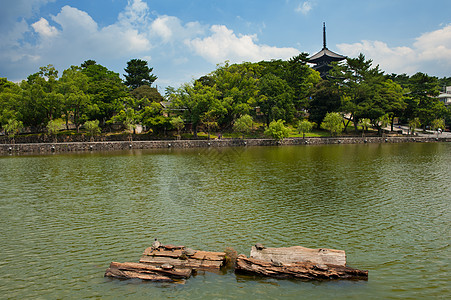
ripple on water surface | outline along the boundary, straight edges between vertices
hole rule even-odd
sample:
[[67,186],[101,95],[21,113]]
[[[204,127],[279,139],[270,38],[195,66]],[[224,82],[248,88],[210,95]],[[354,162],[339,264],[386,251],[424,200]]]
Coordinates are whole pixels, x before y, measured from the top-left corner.
[[[3,275],[0,291],[6,298],[128,297],[139,298],[244,298],[257,294],[259,298],[294,297],[301,291],[305,296],[343,298],[368,296],[393,297],[449,296],[449,232],[451,181],[451,146],[447,144],[402,144],[398,145],[353,145],[170,150],[138,152],[0,158],[0,212],[1,216],[0,271]],[[103,274],[110,261],[136,261],[155,236],[164,242],[189,245],[194,248],[217,251],[231,245],[241,253],[249,254],[250,246],[257,242],[273,247],[294,245],[346,249],[349,265],[370,270],[370,280],[366,282],[306,282],[248,278],[231,273],[198,275],[185,285],[143,284],[139,281],[117,281],[103,278]]]

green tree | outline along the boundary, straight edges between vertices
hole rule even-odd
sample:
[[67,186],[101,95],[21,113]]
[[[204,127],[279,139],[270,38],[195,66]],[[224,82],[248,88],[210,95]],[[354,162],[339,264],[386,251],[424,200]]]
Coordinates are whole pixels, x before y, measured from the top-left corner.
[[21,106],[21,94],[22,92],[19,85],[9,81],[5,78],[0,78],[0,129],[5,125],[12,119],[20,121],[21,117],[19,110]]
[[106,124],[118,124],[118,123],[122,124],[129,133],[129,138],[131,142],[132,139],[132,134],[134,134],[137,126],[140,122],[142,120],[142,116],[140,110],[140,106],[137,99],[130,96],[126,96],[128,97],[123,97],[116,100],[115,106],[119,108],[119,112],[110,119]]
[[58,71],[51,65],[44,67],[40,67],[40,71],[29,76],[26,81],[22,81],[20,85],[22,89],[21,104],[20,102],[19,110],[25,125],[34,127],[39,129],[45,126],[52,119],[61,117],[64,99],[63,95],[59,92],[58,81]]
[[421,122],[419,118],[417,117],[415,118],[414,118],[410,120],[409,121],[409,125],[410,133],[413,134],[414,134],[417,127],[418,129],[421,125]]
[[312,95],[312,99],[310,103],[309,112],[310,112],[309,119],[315,123],[319,125],[325,117],[327,113],[332,112],[336,112],[340,110],[341,104],[341,98],[339,86],[335,83],[331,81],[327,80],[321,80],[317,85]]
[[218,112],[222,110],[220,101],[219,100],[220,92],[215,87],[205,86],[197,80],[193,84],[185,84],[183,85],[169,96],[172,98],[171,105],[172,109],[183,111],[184,119],[191,123],[195,137],[197,135],[198,124],[200,124],[205,113],[211,110],[214,110]]
[[423,127],[430,125],[434,119],[443,118],[446,113],[446,109],[443,103],[439,101],[436,97],[439,93],[438,79],[423,73],[417,73],[410,78],[409,88],[410,92],[407,101],[408,105],[407,105],[405,117],[411,119],[418,117]]
[[258,89],[257,85],[260,67],[254,63],[249,63],[235,64],[229,65],[227,61],[224,65],[218,66],[216,70],[209,75],[201,77],[198,81],[204,86],[208,86],[216,90],[218,93],[216,97],[218,101],[215,105],[216,114],[218,117],[218,125],[223,128],[228,128],[232,127],[233,123],[240,115],[252,113],[252,109],[256,104],[256,100],[258,96]]
[[362,126],[362,135],[365,136],[365,132],[368,131],[368,130],[371,125],[371,120],[367,118],[362,118],[361,120],[360,118],[359,125]]
[[13,144],[15,143],[15,137],[17,133],[18,135],[23,128],[23,124],[22,122],[15,119],[10,119],[3,127],[7,135],[10,137]]
[[286,81],[272,74],[266,74],[259,80],[260,96],[257,103],[265,117],[266,123],[268,126],[272,120],[278,119],[282,119],[289,122],[293,119],[295,110],[293,100],[294,95],[293,90]]
[[93,120],[91,121],[87,121],[84,123],[84,127],[85,129],[91,137],[91,141],[95,138],[93,137],[101,133],[101,130],[99,126],[99,121],[97,120]]
[[273,120],[266,129],[264,133],[266,135],[271,137],[275,140],[279,142],[283,141],[284,138],[288,137],[290,132],[289,128],[284,125],[284,120],[280,119],[276,121],[274,120]]
[[343,122],[342,121],[342,117],[339,113],[333,112],[326,114],[326,115],[322,123],[321,124],[321,128],[329,131],[331,135],[332,136],[341,133],[344,128]]
[[312,131],[310,130],[314,129],[313,128],[315,124],[315,123],[309,121],[305,119],[301,121],[298,124],[297,128],[298,132],[303,134],[303,138],[305,139],[305,134]]
[[121,98],[129,96],[127,88],[123,83],[119,76],[119,74],[109,70],[105,67],[98,64],[86,64],[82,64],[87,67],[82,67],[82,71],[88,78],[88,88],[87,93],[90,97],[90,104],[87,111],[87,119],[92,121],[96,119],[100,121],[101,126],[104,126],[108,120],[109,120],[122,109],[117,100]]
[[308,109],[310,104],[310,97],[313,93],[316,85],[320,82],[321,78],[319,73],[311,68],[306,64],[308,53],[302,53],[297,56],[291,58],[288,61],[286,70],[280,77],[286,80],[294,92],[294,97],[293,101],[295,107],[298,112]]
[[164,100],[164,99],[161,94],[160,94],[156,88],[153,88],[147,85],[143,85],[139,87],[138,87],[130,92],[131,95],[137,99],[141,99],[145,98],[149,100],[151,102],[160,102]]
[[234,130],[241,133],[243,140],[246,133],[249,133],[252,128],[253,124],[253,119],[250,115],[246,114],[244,115],[243,115],[236,120],[235,121],[233,127]]
[[210,139],[210,132],[218,127],[217,119],[218,117],[215,110],[210,110],[201,115],[201,120],[202,124],[206,127],[207,131],[207,138]]
[[177,116],[177,117],[171,119],[170,123],[177,131],[177,135],[179,139],[180,137],[180,133],[182,129],[183,129],[185,125],[183,120],[181,116]]
[[163,115],[163,108],[160,103],[155,102],[151,102],[149,105],[145,106],[141,113],[142,124],[153,129],[154,132],[158,132],[164,130],[170,126],[170,118]]
[[89,79],[87,75],[83,73],[80,67],[72,66],[70,68],[64,71],[62,76],[59,81],[59,89],[64,98],[64,116],[66,124],[66,128],[69,129],[69,121],[71,120],[75,126],[78,133],[81,125],[88,119],[88,115],[92,114],[91,110],[93,107],[91,101],[91,97],[88,93],[88,83]]
[[377,120],[386,113],[384,105],[386,99],[380,95],[382,84],[386,78],[383,76],[383,72],[378,68],[380,66],[372,67],[372,60],[366,60],[364,55],[360,54],[357,58],[348,58],[345,65],[336,65],[331,72],[332,78],[337,78],[336,80],[342,88],[342,104],[341,111],[346,112],[353,121],[356,129],[361,118],[368,118],[372,120]]
[[149,67],[147,61],[139,59],[132,59],[127,62],[127,68],[124,69],[127,74],[124,74],[125,80],[125,85],[129,87],[132,90],[144,85],[151,86],[153,82],[158,78],[152,74],[153,68]]
[[64,124],[65,124],[64,120],[60,119],[53,119],[55,120],[50,120],[47,125],[47,129],[48,133],[54,137],[54,141],[57,142],[57,136],[60,130],[63,129]]
[[445,120],[443,119],[436,119],[432,121],[432,123],[431,127],[434,131],[438,131],[439,129],[444,130],[445,128]]

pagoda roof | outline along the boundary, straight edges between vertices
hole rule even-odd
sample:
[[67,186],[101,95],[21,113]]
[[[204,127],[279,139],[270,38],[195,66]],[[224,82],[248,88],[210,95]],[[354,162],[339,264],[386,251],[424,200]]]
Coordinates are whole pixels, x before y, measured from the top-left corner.
[[317,53],[310,57],[309,60],[310,63],[318,63],[325,60],[330,61],[340,61],[347,58],[346,57],[346,56],[341,55],[329,50],[327,47],[325,47]]

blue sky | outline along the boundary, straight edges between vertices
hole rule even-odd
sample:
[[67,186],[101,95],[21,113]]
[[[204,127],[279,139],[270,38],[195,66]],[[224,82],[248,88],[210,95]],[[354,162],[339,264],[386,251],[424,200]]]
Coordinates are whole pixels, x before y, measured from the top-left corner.
[[83,61],[91,59],[122,75],[127,61],[133,58],[140,58],[148,61],[158,79],[155,83],[162,89],[170,85],[175,87],[213,71],[217,65],[227,60],[234,63],[275,59],[287,59],[301,52],[315,53],[322,48],[322,22],[326,22],[328,49],[354,58],[361,52],[388,73],[411,74],[422,72],[441,77],[451,75],[451,0],[306,0],[203,0],[44,0],[0,0],[0,76],[13,81],[19,81],[38,71],[40,66],[52,64],[61,72],[72,65],[80,65]]

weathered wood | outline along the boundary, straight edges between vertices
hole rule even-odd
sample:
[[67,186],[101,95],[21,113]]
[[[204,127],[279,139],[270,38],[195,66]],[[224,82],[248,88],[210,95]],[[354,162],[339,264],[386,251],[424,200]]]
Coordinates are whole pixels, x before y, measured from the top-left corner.
[[288,264],[274,263],[260,260],[253,258],[248,258],[244,255],[239,255],[236,262],[236,267],[235,271],[238,273],[246,273],[283,279],[288,278],[311,279],[317,280],[320,279],[351,279],[368,280],[368,271],[364,271],[340,265],[324,264],[318,264],[310,262],[300,262]]
[[127,271],[116,269],[108,268],[105,273],[105,277],[109,277],[121,279],[138,279],[151,281],[164,282],[174,282],[174,280],[166,276],[159,275],[153,274],[148,274],[131,271]]
[[162,245],[161,248],[163,248],[163,249],[171,251],[176,250],[181,250],[185,249],[185,246],[180,246],[169,244],[167,245]]
[[321,265],[326,264],[346,266],[346,256],[345,251],[325,248],[316,249],[306,248],[301,246],[297,246],[280,248],[264,248],[260,250],[253,246],[250,253],[250,258],[258,259],[262,261],[289,264],[299,262],[310,262]]
[[125,262],[125,263],[113,262],[110,264],[110,268],[117,269],[124,271],[132,271],[136,272],[154,274],[158,274],[171,277],[172,278],[188,278],[192,275],[192,270],[188,268],[176,268],[175,266],[171,269],[165,269],[160,267],[142,263]]
[[139,263],[135,263],[127,262],[125,263],[111,262],[110,267],[105,271],[105,276],[110,277],[125,279],[130,279],[135,278],[144,280],[159,281],[171,282],[175,279],[185,279],[190,277],[192,273],[192,269],[179,269],[175,268],[168,270],[160,267]]
[[225,252],[214,252],[202,251],[198,251],[193,255],[188,257],[191,259],[201,260],[214,261],[221,261],[221,262],[225,260]]
[[171,264],[175,267],[180,268],[188,268],[198,270],[220,269],[223,265],[223,261],[222,261],[195,259],[187,258],[189,259],[182,259],[167,257],[163,257],[143,255],[139,261],[141,263],[149,264],[151,265],[160,266],[165,263]]
[[179,258],[182,254],[183,250],[180,249],[172,251],[168,251],[163,249],[163,248],[154,249],[151,247],[147,247],[149,248],[146,248],[143,254],[144,255],[152,256],[165,257]]
[[149,247],[145,250],[139,262],[159,266],[167,263],[180,268],[187,268],[203,270],[218,269],[223,266],[225,259],[225,252],[194,251],[194,255],[188,255],[184,246],[177,246],[176,249],[171,250],[167,250],[163,247],[156,249]]

